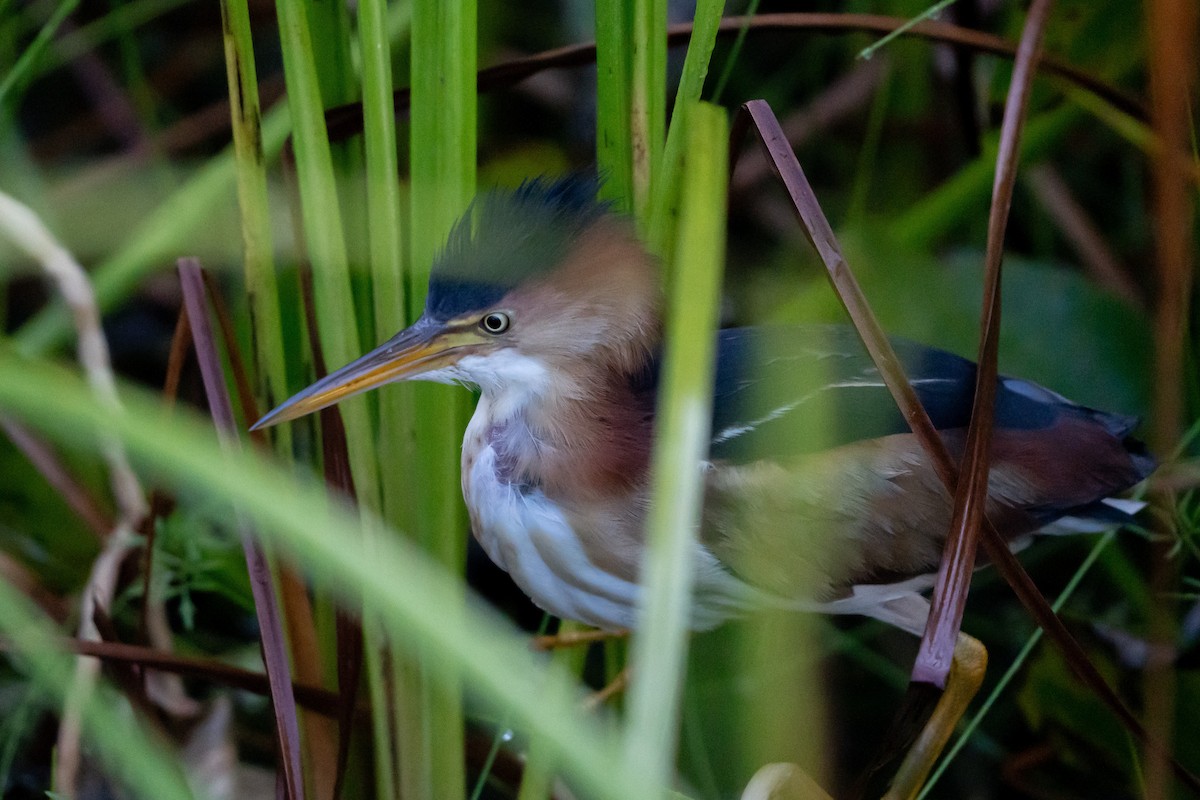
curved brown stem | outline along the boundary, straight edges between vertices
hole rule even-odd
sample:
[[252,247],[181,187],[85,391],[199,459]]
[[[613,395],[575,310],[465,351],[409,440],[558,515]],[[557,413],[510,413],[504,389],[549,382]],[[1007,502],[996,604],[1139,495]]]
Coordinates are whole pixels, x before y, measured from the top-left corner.
[[[753,32],[778,31],[808,31],[832,33],[890,33],[907,24],[907,19],[875,15],[824,13],[775,13],[744,17],[736,16],[723,19],[718,30],[718,36],[733,36],[744,27]],[[593,64],[596,58],[596,46],[593,41],[565,46],[486,68],[478,72],[478,89],[483,92],[511,86],[548,69],[560,69]],[[1000,37],[945,22],[925,21],[909,28],[905,35],[1011,59],[1016,57],[1017,45]],[[1147,120],[1148,112],[1140,101],[1101,79],[1056,58],[1043,55],[1036,62],[1035,69],[1061,78],[1093,94],[1115,108],[1140,120]],[[363,128],[361,104],[355,103],[329,109],[325,115],[330,140],[340,141],[358,134]],[[692,32],[691,22],[668,27],[668,44],[673,47],[687,44]],[[407,111],[409,104],[408,88],[395,91],[394,103],[397,113]]]

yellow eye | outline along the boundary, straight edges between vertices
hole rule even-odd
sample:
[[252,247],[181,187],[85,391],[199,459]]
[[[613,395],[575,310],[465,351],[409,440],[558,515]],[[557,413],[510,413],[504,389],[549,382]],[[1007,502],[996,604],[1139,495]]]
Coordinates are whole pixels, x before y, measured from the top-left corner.
[[502,312],[491,312],[483,317],[480,323],[480,327],[485,331],[491,334],[496,335],[502,334],[510,328],[511,321],[509,316]]

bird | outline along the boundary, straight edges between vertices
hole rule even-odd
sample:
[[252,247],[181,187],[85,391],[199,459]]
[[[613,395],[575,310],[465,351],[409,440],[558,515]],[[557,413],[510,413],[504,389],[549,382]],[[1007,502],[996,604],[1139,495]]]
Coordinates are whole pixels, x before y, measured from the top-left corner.
[[[312,384],[259,419],[256,429],[291,420],[388,382],[414,379],[466,385],[480,392],[461,451],[461,484],[473,534],[489,556],[538,606],[553,615],[608,629],[636,628],[663,333],[661,266],[638,237],[631,221],[597,198],[599,179],[577,174],[481,193],[454,227],[432,266],[424,313],[415,323],[365,355]],[[949,527],[952,501],[851,326],[807,324],[730,328],[717,333],[711,438],[701,469],[704,488],[702,521],[694,549],[695,577],[690,623],[700,631],[761,606],[874,617],[920,636],[929,613],[927,600]],[[1080,405],[1034,382],[1001,375],[996,386],[988,513],[1015,549],[1036,533],[1100,530],[1129,520],[1138,504],[1114,497],[1148,477],[1156,462],[1133,434],[1137,419]],[[944,350],[897,338],[892,342],[911,383],[952,456],[962,457],[975,387],[976,364]],[[932,761],[923,751],[913,777],[894,796],[911,796]],[[972,644],[965,652],[976,688],[985,659]]]

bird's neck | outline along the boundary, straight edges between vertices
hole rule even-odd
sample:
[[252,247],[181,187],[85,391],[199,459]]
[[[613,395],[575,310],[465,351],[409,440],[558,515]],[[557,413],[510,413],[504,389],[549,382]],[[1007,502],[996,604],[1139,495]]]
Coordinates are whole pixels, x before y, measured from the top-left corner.
[[512,485],[541,489],[548,497],[601,498],[627,492],[641,483],[648,463],[653,424],[653,392],[636,376],[615,371],[589,375],[585,380],[554,370],[551,366],[530,360],[511,373],[519,377],[481,386],[482,396],[467,433],[465,447],[491,447],[496,455],[496,478]]

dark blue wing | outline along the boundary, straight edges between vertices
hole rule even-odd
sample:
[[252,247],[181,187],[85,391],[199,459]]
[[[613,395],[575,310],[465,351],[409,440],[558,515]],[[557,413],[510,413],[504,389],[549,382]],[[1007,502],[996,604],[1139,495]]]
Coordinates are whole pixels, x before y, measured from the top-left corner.
[[[848,326],[811,325],[731,329],[720,331],[710,458],[741,462],[752,459],[812,452],[864,439],[910,431],[855,331]],[[969,421],[976,373],[975,363],[954,354],[901,339],[891,340],[908,377],[938,430],[966,427]],[[1095,420],[1120,439],[1133,427],[1134,419],[1081,407],[1034,383],[1002,376],[997,387],[995,422],[998,429],[1042,429],[1052,427],[1062,414],[1084,415]]]

